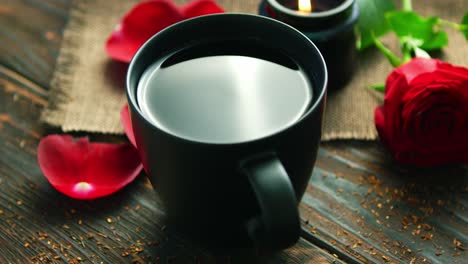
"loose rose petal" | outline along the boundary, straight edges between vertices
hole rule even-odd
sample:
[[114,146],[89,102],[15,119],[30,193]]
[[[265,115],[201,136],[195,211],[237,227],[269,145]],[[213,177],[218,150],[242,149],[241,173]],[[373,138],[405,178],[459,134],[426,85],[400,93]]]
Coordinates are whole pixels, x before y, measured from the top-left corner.
[[115,30],[112,34],[108,39],[105,46],[106,51],[110,57],[116,60],[127,63],[131,61],[131,60],[134,55],[144,42],[144,39],[134,39],[127,37],[121,30]]
[[111,194],[119,190],[135,179],[140,172],[142,167],[137,151],[134,147],[129,144],[120,144],[90,143],[88,138],[81,138],[75,139],[68,135],[49,135],[41,140],[38,147],[38,161],[41,169],[45,176],[53,187],[64,194],[73,198],[80,199],[93,199]]
[[132,125],[128,108],[128,105],[124,105],[124,107],[122,107],[120,114],[120,120],[122,125],[124,129],[124,131],[127,137],[134,147],[137,148],[135,139]]
[[106,43],[105,48],[110,57],[117,60],[125,62],[130,62],[133,56],[142,45],[153,35],[168,26],[182,20],[182,15],[172,1],[166,0],[149,0],[151,1],[142,2],[134,6],[134,7],[123,19],[121,23],[114,31],[108,39]]
[[189,3],[180,9],[171,0],[150,0],[136,5],[129,13],[125,15],[121,22],[112,33],[106,42],[105,49],[109,56],[114,59],[124,62],[130,62],[133,56],[144,43],[152,36],[156,33],[169,26],[184,19],[190,18],[203,15],[223,12],[223,9],[217,5],[213,0],[196,0]]
[[186,4],[182,9],[181,12],[183,15],[185,19],[204,15],[224,12],[223,8],[222,8],[215,2],[211,0],[196,0]]

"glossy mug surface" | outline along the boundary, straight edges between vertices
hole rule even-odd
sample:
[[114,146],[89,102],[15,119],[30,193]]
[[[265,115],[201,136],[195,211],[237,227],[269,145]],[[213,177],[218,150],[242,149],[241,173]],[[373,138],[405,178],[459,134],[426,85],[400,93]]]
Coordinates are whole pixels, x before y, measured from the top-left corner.
[[151,181],[164,204],[169,222],[193,239],[219,247],[257,247],[273,250],[283,249],[293,244],[299,237],[300,227],[297,206],[307,186],[315,160],[320,139],[327,82],[326,66],[319,51],[309,39],[290,26],[268,18],[243,14],[217,14],[187,20],[169,27],[154,36],[141,47],[131,62],[127,76],[127,96],[138,150]]

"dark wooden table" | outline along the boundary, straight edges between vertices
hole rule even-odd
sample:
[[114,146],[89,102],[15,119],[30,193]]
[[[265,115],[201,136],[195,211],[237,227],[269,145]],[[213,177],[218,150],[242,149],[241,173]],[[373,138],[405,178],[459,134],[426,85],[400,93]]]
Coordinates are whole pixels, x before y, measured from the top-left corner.
[[[47,104],[49,84],[60,45],[63,30],[68,18],[69,0],[0,0],[0,263],[236,263],[258,262],[285,263],[467,263],[465,248],[468,241],[467,187],[468,169],[464,167],[448,167],[423,170],[396,165],[378,142],[343,141],[322,144],[314,173],[300,207],[303,230],[301,239],[294,247],[272,256],[258,256],[244,252],[219,252],[195,246],[166,228],[163,209],[144,174],[123,190],[109,197],[92,201],[81,201],[70,199],[54,190],[44,178],[37,163],[36,150],[40,138],[47,133],[59,132],[38,122],[40,112]],[[125,137],[91,135],[92,140],[123,141]]]

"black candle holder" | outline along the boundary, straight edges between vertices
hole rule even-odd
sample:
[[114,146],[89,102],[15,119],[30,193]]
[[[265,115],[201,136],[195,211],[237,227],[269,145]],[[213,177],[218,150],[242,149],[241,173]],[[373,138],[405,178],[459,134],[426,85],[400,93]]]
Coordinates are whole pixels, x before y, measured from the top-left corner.
[[316,1],[315,8],[316,11],[308,12],[297,11],[297,4],[298,0],[263,0],[259,6],[259,14],[284,22],[296,28],[314,42],[321,52],[327,64],[329,76],[329,90],[337,89],[345,85],[351,78],[354,71],[357,53],[356,46],[356,37],[354,31],[354,26],[359,16],[359,12],[356,0],[326,0]]

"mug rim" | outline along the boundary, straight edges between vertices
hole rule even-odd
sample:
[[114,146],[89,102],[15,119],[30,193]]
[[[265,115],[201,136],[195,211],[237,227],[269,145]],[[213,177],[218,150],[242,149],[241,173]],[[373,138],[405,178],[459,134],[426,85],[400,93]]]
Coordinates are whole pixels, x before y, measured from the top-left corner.
[[[127,70],[126,79],[126,95],[128,105],[149,125],[165,134],[180,140],[193,143],[208,145],[234,145],[247,144],[252,142],[261,141],[275,136],[289,130],[300,123],[314,112],[317,107],[324,101],[326,96],[328,83],[328,70],[323,56],[315,44],[306,36],[302,32],[287,24],[277,20],[267,17],[253,14],[239,13],[218,13],[200,16],[184,20],[171,25],[158,32],[148,39],[138,50],[132,58]],[[281,25],[281,27],[285,27],[293,31],[305,41],[309,43],[313,48],[318,56],[323,72],[323,84],[320,85],[317,96],[314,92],[312,99],[313,103],[308,108],[300,117],[293,122],[283,127],[263,136],[241,141],[227,142],[220,142],[208,141],[182,136],[160,126],[149,120],[147,116],[143,114],[138,104],[135,93],[138,87],[132,88],[131,76],[135,74],[134,69],[139,62],[140,58],[145,49],[150,48],[157,39],[162,35],[186,24],[194,23],[192,21],[211,19],[221,16],[226,17],[238,18],[246,17],[268,21],[268,23]],[[307,78],[311,79],[310,74],[306,74]]]

